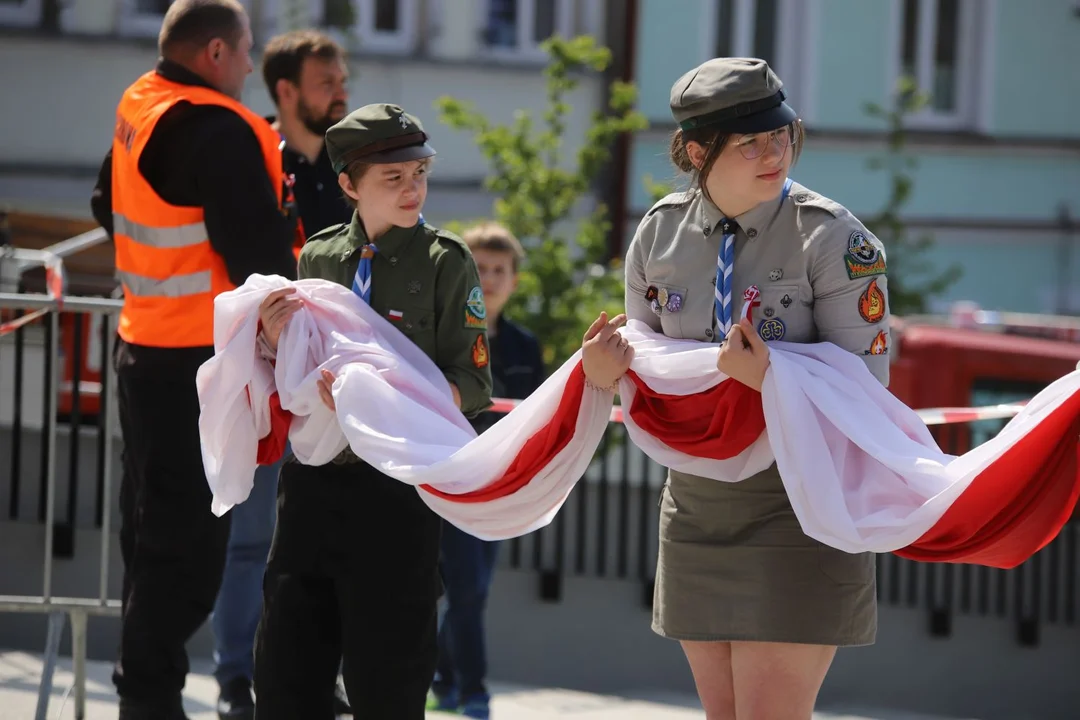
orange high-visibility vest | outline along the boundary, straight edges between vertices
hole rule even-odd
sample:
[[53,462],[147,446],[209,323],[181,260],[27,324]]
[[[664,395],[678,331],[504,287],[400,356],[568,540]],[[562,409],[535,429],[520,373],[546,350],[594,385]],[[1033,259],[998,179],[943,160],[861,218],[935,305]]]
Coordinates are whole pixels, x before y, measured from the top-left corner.
[[210,246],[202,208],[173,206],[162,199],[138,171],[139,158],[158,121],[168,109],[181,100],[198,105],[219,105],[234,111],[251,126],[261,146],[267,172],[281,208],[284,190],[281,139],[267,121],[238,102],[213,89],[173,82],[152,71],[142,76],[126,90],[118,106],[112,158],[112,198],[116,272],[124,291],[124,304],[119,321],[119,335],[128,343],[159,347],[213,346],[213,298],[233,288],[223,260]]

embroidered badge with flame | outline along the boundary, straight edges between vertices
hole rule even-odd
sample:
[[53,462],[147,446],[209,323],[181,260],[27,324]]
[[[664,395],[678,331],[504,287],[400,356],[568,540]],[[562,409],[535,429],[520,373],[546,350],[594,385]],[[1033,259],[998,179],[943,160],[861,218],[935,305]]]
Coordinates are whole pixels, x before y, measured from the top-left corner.
[[877,285],[877,279],[871,281],[866,289],[859,299],[859,313],[864,320],[869,323],[876,323],[880,321],[885,317],[886,309],[886,299],[884,294]]
[[487,366],[489,362],[489,356],[487,347],[484,338],[482,334],[477,337],[472,349],[472,358],[474,366],[478,368],[483,368]]
[[880,331],[875,337],[868,350],[864,351],[864,355],[885,355],[888,351],[887,339],[885,331]]

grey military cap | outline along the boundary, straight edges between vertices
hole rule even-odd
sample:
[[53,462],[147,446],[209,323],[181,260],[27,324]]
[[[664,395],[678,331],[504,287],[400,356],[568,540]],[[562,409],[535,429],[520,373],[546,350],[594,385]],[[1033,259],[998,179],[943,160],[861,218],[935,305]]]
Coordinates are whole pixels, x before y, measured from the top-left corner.
[[797,113],[783,101],[786,97],[781,82],[765,61],[754,58],[717,58],[708,61],[680,77],[671,88],[670,105],[673,117],[683,130],[704,127],[714,128],[725,133],[751,133],[772,131],[789,124],[797,119]]

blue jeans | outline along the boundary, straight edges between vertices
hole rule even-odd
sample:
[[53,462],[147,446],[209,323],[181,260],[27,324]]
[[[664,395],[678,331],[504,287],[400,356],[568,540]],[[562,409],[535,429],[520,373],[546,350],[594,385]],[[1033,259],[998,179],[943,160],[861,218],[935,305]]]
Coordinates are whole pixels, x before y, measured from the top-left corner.
[[254,640],[261,613],[263,577],[275,528],[278,478],[281,461],[272,465],[259,467],[256,471],[252,490],[247,500],[231,509],[231,525],[224,574],[211,619],[215,643],[214,653],[215,677],[222,688],[231,680],[241,677],[252,680],[254,671]]
[[438,663],[433,685],[434,692],[442,697],[456,691],[462,699],[487,692],[484,682],[487,670],[484,625],[484,613],[497,555],[498,543],[480,540],[462,531],[449,523],[444,521],[441,543],[440,567],[445,589],[445,610],[440,617],[438,641]]

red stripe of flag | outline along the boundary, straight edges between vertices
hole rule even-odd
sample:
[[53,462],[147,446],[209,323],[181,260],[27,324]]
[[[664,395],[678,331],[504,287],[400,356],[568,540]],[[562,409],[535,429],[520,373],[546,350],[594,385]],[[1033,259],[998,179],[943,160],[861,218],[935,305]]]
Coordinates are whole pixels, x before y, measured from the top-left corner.
[[694,457],[710,459],[728,459],[739,455],[757,440],[765,430],[765,421],[760,393],[737,381],[726,380],[704,392],[686,396],[660,394],[655,392],[633,371],[626,374],[634,383],[637,390],[629,409],[629,414],[641,429],[673,449]]
[[977,476],[934,526],[913,544],[894,553],[899,556],[919,561],[971,563],[1000,568],[1011,568],[1019,565],[1054,539],[1071,516],[1080,496],[1080,392],[1064,402]]
[[583,371],[580,362],[570,374],[561,400],[551,420],[542,428],[530,437],[501,477],[487,486],[471,492],[459,494],[447,493],[429,485],[420,485],[423,489],[435,496],[455,502],[466,503],[487,502],[511,495],[524,487],[563,450],[573,437],[576,427],[585,387]]

